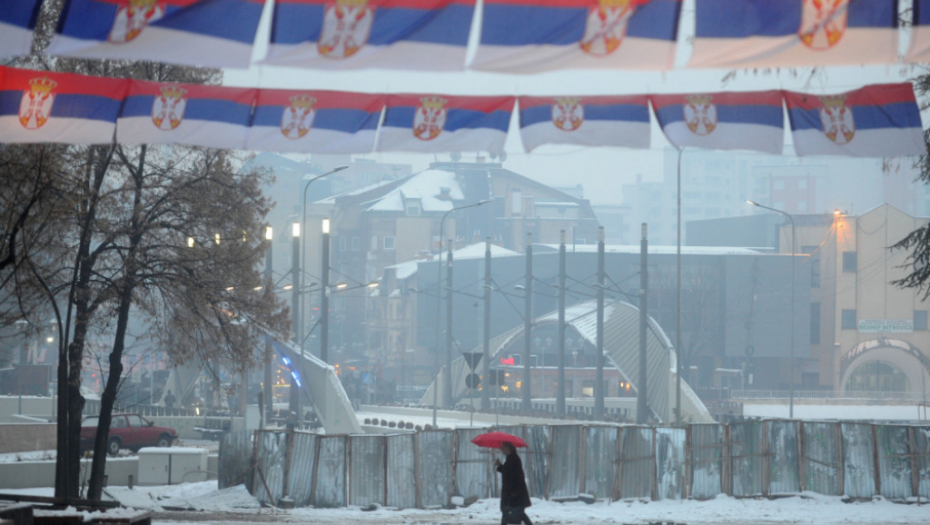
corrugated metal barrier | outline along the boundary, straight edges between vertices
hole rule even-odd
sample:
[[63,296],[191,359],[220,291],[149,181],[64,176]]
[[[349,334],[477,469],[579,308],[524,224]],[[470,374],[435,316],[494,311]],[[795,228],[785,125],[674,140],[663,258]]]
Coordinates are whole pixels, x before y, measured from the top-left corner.
[[[709,499],[720,493],[740,497],[792,494],[804,491],[866,499],[879,494],[894,501],[930,500],[930,426],[884,425],[855,422],[803,422],[788,420],[768,420],[721,424],[694,424],[684,428],[649,427],[629,425],[553,425],[501,427],[497,429],[523,438],[529,446],[520,450],[531,495],[541,498],[573,498],[586,494],[598,499]],[[304,432],[268,431],[226,433],[220,444],[219,481],[221,489],[243,483],[262,504],[277,506],[285,499],[297,506],[333,507],[379,505],[397,508],[435,508],[449,506],[453,496],[485,498],[499,496],[499,476],[492,467],[498,452],[476,448],[470,440],[489,429],[462,428],[387,435],[321,435]]]

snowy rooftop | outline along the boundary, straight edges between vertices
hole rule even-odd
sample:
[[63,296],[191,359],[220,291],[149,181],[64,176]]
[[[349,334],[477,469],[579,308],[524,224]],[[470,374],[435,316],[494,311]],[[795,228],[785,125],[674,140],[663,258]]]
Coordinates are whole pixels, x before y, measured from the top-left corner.
[[[453,260],[484,258],[486,248],[485,243],[475,243],[453,251]],[[388,267],[395,269],[397,279],[405,279],[415,274],[418,268],[418,264],[422,262],[432,262],[437,259],[429,260],[414,260],[396,264]],[[520,255],[519,253],[497,245],[491,244],[491,253],[492,257],[516,256]]]
[[[409,178],[406,182],[381,197],[370,202],[367,210],[372,211],[385,211],[400,212],[405,210],[404,199],[419,199],[421,203],[421,209],[425,212],[442,212],[452,210],[454,201],[460,201],[465,198],[453,172],[438,170],[427,170]],[[440,197],[444,187],[449,189],[448,199]]]
[[[681,246],[681,253],[687,255],[759,255],[760,251],[748,248],[736,247],[715,247],[693,246]],[[638,245],[605,245],[605,253],[621,253],[640,254],[640,246]],[[669,246],[661,245],[650,245],[647,251],[651,254],[677,254],[677,247],[673,245]],[[586,244],[584,245],[568,245],[568,251],[576,252],[597,253],[597,244]],[[559,250],[559,245],[555,244],[539,244],[535,245],[555,250]]]

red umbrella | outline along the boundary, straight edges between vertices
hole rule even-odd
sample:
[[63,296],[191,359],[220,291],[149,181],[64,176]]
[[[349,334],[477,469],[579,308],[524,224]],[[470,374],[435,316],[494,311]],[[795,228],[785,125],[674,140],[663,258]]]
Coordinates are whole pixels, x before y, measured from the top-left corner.
[[493,448],[500,448],[503,442],[509,442],[516,447],[527,447],[527,445],[523,439],[503,432],[491,432],[476,436],[472,441],[472,443],[480,447]]

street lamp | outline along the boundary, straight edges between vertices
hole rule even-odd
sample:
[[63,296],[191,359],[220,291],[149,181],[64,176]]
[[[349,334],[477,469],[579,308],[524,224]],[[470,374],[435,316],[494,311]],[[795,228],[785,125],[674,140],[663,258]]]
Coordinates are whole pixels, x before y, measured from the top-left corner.
[[789,409],[789,418],[793,418],[795,371],[795,283],[795,264],[796,242],[796,233],[795,224],[792,216],[787,212],[766,206],[760,204],[751,200],[746,200],[748,204],[784,215],[789,221],[792,229],[791,262],[791,297],[790,350]]
[[[322,178],[346,169],[350,166],[342,165],[335,168],[330,171],[312,178],[307,182],[303,189],[302,204],[301,230],[306,232],[306,207],[307,191],[312,183]],[[324,238],[328,238],[329,230],[329,220],[324,218],[323,227]],[[306,240],[302,245],[300,253],[301,258],[306,262]],[[326,358],[321,349],[321,357],[325,362]],[[324,275],[324,289],[326,283],[325,281],[326,277]]]
[[[436,308],[437,316],[435,345],[436,343],[435,366],[438,372],[439,366],[439,343],[441,332],[441,307],[442,285],[442,266],[444,223],[447,217],[452,213],[456,211],[480,206],[490,202],[489,198],[475,203],[452,208],[445,213],[440,221],[439,238],[439,248],[438,252],[439,256],[437,270],[437,289]],[[447,345],[446,352],[446,369],[444,375],[444,391],[449,394],[447,399],[444,400],[444,405],[451,401],[451,345]],[[434,385],[433,408],[433,428],[436,428],[438,396],[438,377]],[[451,302],[451,290],[449,290],[449,299]]]

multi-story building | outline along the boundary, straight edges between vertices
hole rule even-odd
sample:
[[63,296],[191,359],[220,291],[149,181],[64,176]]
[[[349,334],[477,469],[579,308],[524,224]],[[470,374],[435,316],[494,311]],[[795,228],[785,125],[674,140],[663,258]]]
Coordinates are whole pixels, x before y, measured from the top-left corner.
[[[499,163],[436,162],[425,171],[394,181],[380,182],[333,197],[313,207],[314,219],[318,224],[320,212],[326,213],[332,220],[331,258],[332,280],[359,284],[379,279],[387,267],[408,261],[433,257],[439,248],[441,225],[444,249],[453,249],[490,238],[499,246],[516,251],[524,249],[528,233],[536,242],[559,243],[561,229],[570,232],[570,241],[580,244],[595,242],[599,224],[588,201],[570,195],[503,168]],[[335,351],[358,356],[362,349],[377,352],[378,337],[365,320],[371,290],[359,289],[333,295],[330,342]],[[487,204],[448,214],[454,208],[477,203],[486,200]]]
[[[927,317],[930,306],[921,290],[895,284],[913,270],[908,264],[909,250],[890,248],[930,219],[910,215],[890,204],[883,204],[856,216],[837,210],[833,213],[810,215],[793,215],[797,239],[793,248],[791,225],[780,215],[768,214],[750,218],[721,219],[689,224],[688,242],[719,246],[752,243],[751,238],[758,238],[757,246],[767,246],[779,253],[802,253],[810,257],[809,271],[799,268],[796,278],[810,281],[810,318],[804,329],[809,327],[810,341],[796,352],[795,383],[799,388],[870,392],[909,392],[920,396],[930,388],[930,334]],[[754,236],[746,232],[741,223],[756,229]]]
[[[680,156],[682,223],[710,219],[746,216],[756,212],[745,203],[747,199],[764,203],[791,213],[805,214],[831,212],[837,207],[848,213],[857,213],[881,204],[886,190],[901,193],[897,188],[905,183],[911,170],[897,165],[893,171],[879,160],[845,159],[811,160],[750,153],[688,150]],[[650,243],[667,245],[675,244],[677,240],[677,181],[679,165],[679,151],[669,147],[665,152],[662,181],[646,182],[639,175],[635,184],[623,185],[623,203],[631,208],[625,222],[633,227],[643,222],[649,223]]]

